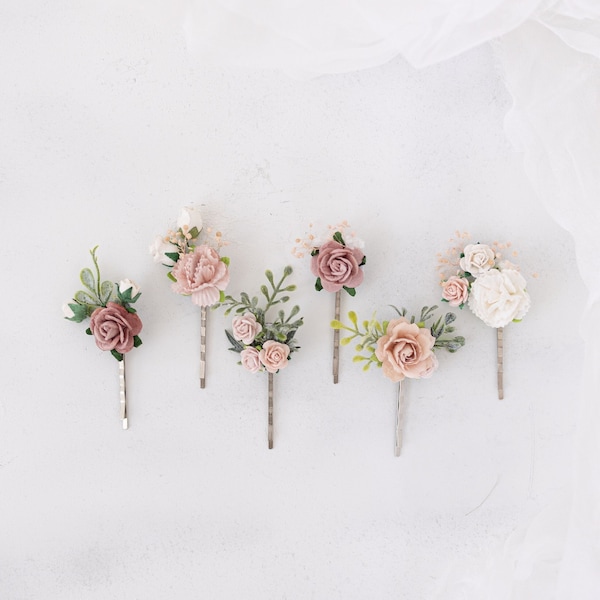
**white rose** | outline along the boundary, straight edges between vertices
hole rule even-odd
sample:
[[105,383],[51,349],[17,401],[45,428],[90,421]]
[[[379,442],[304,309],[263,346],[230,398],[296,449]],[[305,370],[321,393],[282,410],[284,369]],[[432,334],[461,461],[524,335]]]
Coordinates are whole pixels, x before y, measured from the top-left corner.
[[509,269],[502,271],[492,269],[481,274],[472,284],[468,302],[470,308],[475,315],[491,327],[503,327],[514,320],[519,320],[526,314],[530,307],[530,297],[526,290],[526,281],[518,271]]
[[196,227],[199,233],[202,229],[203,225],[202,217],[200,211],[196,207],[192,206],[187,206],[182,208],[181,212],[177,221],[177,227],[182,229],[187,226],[188,231]]
[[127,290],[131,289],[130,297],[133,298],[140,292],[140,287],[136,283],[129,279],[124,279],[119,281],[119,293],[124,294]]
[[72,318],[76,315],[70,307],[68,303],[64,303],[62,306],[62,311],[65,318],[70,319]]
[[176,261],[173,260],[165,254],[169,253],[179,254],[178,246],[165,241],[163,237],[159,235],[155,239],[153,243],[149,248],[149,251],[153,256],[154,261],[162,264],[168,267],[174,266]]
[[468,244],[463,251],[464,256],[460,260],[460,266],[463,271],[467,272],[476,277],[489,270],[494,266],[495,253],[490,247],[484,244]]

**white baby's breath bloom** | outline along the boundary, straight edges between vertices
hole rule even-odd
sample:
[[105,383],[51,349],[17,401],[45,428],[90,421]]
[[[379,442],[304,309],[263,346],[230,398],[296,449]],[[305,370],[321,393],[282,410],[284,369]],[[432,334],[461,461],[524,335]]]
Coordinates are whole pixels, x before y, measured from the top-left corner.
[[129,279],[124,279],[119,281],[119,291],[122,295],[129,289],[131,289],[131,298],[134,298],[140,291],[140,287],[133,281]]
[[75,314],[69,305],[69,303],[65,302],[62,306],[62,311],[65,318],[69,319],[74,318]]
[[199,233],[203,227],[203,222],[200,210],[194,206],[187,206],[182,208],[181,212],[177,220],[177,227],[181,229],[187,228],[186,231],[192,230],[195,226]]
[[468,301],[469,307],[475,315],[491,327],[503,327],[512,321],[522,319],[530,308],[530,297],[526,290],[526,281],[518,271],[511,269],[500,271],[496,269],[492,269],[479,275],[476,280],[472,283]]
[[157,235],[153,243],[149,248],[149,253],[152,254],[153,258],[156,263],[160,263],[168,267],[174,266],[176,262],[166,255],[168,253],[172,253],[179,254],[179,248],[173,244],[166,242],[162,236]]

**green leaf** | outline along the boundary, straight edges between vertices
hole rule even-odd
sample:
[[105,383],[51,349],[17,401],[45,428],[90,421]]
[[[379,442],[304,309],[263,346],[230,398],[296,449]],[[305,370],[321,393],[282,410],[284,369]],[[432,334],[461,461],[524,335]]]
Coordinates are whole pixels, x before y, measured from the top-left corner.
[[319,254],[319,250],[318,248],[314,248],[311,252],[311,256],[315,256]]
[[244,345],[234,338],[232,334],[227,330],[225,330],[225,333],[228,340],[232,346],[231,350],[235,351],[236,352],[240,352],[244,349]]
[[106,304],[110,298],[113,292],[114,287],[112,282],[108,281],[104,281],[101,286],[101,298],[104,304]]
[[293,270],[291,266],[290,267],[289,265],[284,268],[284,273],[283,271],[284,277],[287,277],[292,274]]
[[275,286],[273,278],[273,274],[271,270],[266,270],[265,273],[266,278],[273,288],[275,288]]
[[87,316],[87,311],[86,307],[80,304],[76,303],[69,303],[68,306],[73,312],[73,317],[65,317],[65,319],[75,322],[79,323],[83,321]]
[[333,236],[333,240],[340,244],[345,246],[345,243],[342,236],[341,232],[337,231],[336,231]]
[[191,239],[193,239],[197,238],[200,232],[196,226],[195,226],[190,230],[187,232],[191,235]]
[[269,300],[269,294],[268,289],[266,285],[261,285],[260,290],[267,300]]
[[224,256],[220,258],[221,262],[222,262],[228,266],[230,265],[230,261],[229,257]]
[[361,263],[359,263],[359,267],[361,267],[365,265],[367,261],[366,256],[367,255],[363,255],[363,257]]
[[98,300],[95,296],[92,296],[86,292],[80,290],[75,293],[74,298],[78,303],[85,304],[93,306],[98,306]]
[[345,327],[343,323],[341,321],[337,320],[332,320],[330,323],[331,328],[336,329],[344,329]]
[[355,288],[350,288],[346,286],[343,286],[343,288],[350,296],[354,297],[356,295],[356,291]]
[[83,285],[88,288],[91,292],[96,293],[96,284],[94,276],[90,268],[83,268],[80,273],[80,279]]
[[294,284],[288,286],[282,291],[288,292],[292,292],[296,290],[297,288],[298,287]]
[[134,347],[139,347],[143,343],[140,337],[136,335],[133,339],[134,341]]
[[165,252],[165,256],[169,258],[171,260],[176,263],[179,259],[179,253],[173,252]]
[[456,320],[456,316],[454,313],[450,313],[450,312],[445,315],[445,324],[448,325]]
[[167,273],[167,277],[173,282],[177,282],[177,280],[173,274],[172,271],[170,271]]
[[219,303],[223,303],[225,301],[226,297],[225,292],[222,290],[220,290],[219,294]]
[[357,363],[362,361],[367,360],[367,358],[359,355],[357,355],[353,357],[352,362]]
[[345,337],[340,340],[341,345],[345,346],[351,343],[355,336],[347,336],[349,337]]
[[113,349],[112,351],[111,349],[111,353],[116,360],[121,361],[123,360],[123,354],[120,353]]
[[348,313],[348,317],[351,322],[356,326],[357,324],[357,314],[353,311],[349,311]]
[[88,335],[92,335],[92,333],[91,328],[88,327],[85,331],[86,334]]
[[363,368],[362,370],[366,372],[367,371],[369,370],[370,366],[370,362],[367,362]]
[[316,280],[315,284],[315,288],[317,291],[321,291],[323,288],[322,283],[320,278],[319,276]]

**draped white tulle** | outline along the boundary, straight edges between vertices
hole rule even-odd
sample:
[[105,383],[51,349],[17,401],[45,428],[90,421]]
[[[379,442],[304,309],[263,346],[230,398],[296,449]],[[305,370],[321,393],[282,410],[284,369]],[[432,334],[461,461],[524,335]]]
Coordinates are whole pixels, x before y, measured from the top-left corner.
[[439,590],[439,598],[535,600],[539,599],[596,600],[600,597],[600,409],[598,394],[600,383],[600,264],[597,239],[600,232],[600,176],[597,164],[600,153],[600,0],[425,0],[409,2],[394,0],[220,0],[192,1],[184,24],[190,52],[221,64],[279,68],[299,77],[354,70],[381,64],[400,54],[417,68],[442,61],[492,39],[514,104],[505,121],[506,136],[524,155],[526,171],[537,194],[553,218],[574,236],[580,273],[589,290],[588,307],[582,319],[581,334],[585,341],[586,357],[576,440],[575,474],[571,491],[507,540],[501,553],[483,563],[452,571]]

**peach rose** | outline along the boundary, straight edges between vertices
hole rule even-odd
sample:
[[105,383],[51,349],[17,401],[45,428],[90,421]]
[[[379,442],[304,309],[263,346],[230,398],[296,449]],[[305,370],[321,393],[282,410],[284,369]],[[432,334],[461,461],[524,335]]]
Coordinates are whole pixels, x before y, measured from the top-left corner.
[[230,278],[229,272],[226,264],[220,260],[219,254],[212,248],[206,245],[196,246],[193,252],[181,255],[171,273],[177,281],[172,284],[172,288],[175,292],[186,295],[191,295],[192,302],[199,306],[207,306],[217,303],[220,297],[220,291],[225,290]]
[[97,308],[91,315],[90,329],[95,339],[97,346],[102,350],[114,350],[122,354],[129,352],[134,347],[134,336],[136,336],[142,331],[142,323],[140,318],[136,314],[130,313],[121,305],[114,302],[108,302],[107,306]]
[[290,353],[290,348],[285,344],[272,340],[268,340],[263,345],[262,350],[260,350],[259,355],[260,360],[270,374],[286,367],[288,362],[288,357]]
[[449,302],[450,306],[456,307],[462,305],[467,301],[469,294],[469,283],[467,279],[456,276],[452,276],[442,283],[442,297]]
[[402,380],[406,377],[411,378],[425,378],[431,376],[437,367],[437,359],[433,351],[435,340],[428,328],[420,328],[415,323],[411,324],[404,316],[389,322],[385,335],[378,339],[375,355],[382,364],[384,374],[394,382]]
[[251,372],[257,372],[262,370],[262,364],[260,360],[259,352],[256,348],[252,347],[248,347],[241,351],[240,354],[242,366]]
[[320,278],[323,289],[330,292],[338,292],[342,287],[355,288],[363,281],[363,272],[359,265],[364,258],[364,253],[358,248],[350,248],[339,243],[334,240],[330,240],[321,245],[318,253],[311,258],[311,270],[314,275]]
[[257,334],[262,331],[262,325],[256,321],[255,315],[251,313],[244,313],[244,315],[236,317],[232,320],[232,331],[234,339],[241,341],[245,344],[251,344],[254,340]]

